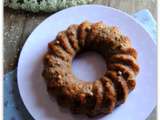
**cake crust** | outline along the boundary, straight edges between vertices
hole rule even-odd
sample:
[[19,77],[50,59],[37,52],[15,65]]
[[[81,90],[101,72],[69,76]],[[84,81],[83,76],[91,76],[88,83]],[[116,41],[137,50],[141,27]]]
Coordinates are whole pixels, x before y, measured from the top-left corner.
[[[48,51],[45,55],[43,60],[44,64],[44,68],[42,74],[46,82],[47,90],[50,95],[55,97],[58,103],[62,106],[70,109],[73,113],[80,114],[85,114],[91,117],[103,114],[108,114],[112,112],[116,107],[124,103],[127,98],[128,94],[135,88],[136,84],[135,78],[139,71],[139,66],[137,63],[137,51],[132,47],[131,42],[128,37],[127,37],[120,32],[117,27],[109,26],[102,22],[92,23],[85,21],[78,25],[73,25],[69,26],[66,30],[61,32],[57,35],[56,39],[48,44]],[[103,76],[99,79],[93,82],[85,82],[76,78],[73,74],[71,66],[73,58],[78,54],[89,50],[95,51],[102,55],[106,62],[107,66],[107,70]]]

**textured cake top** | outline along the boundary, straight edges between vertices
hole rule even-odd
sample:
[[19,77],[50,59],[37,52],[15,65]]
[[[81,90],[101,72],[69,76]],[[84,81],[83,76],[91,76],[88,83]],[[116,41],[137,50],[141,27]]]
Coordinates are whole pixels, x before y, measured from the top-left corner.
[[[48,51],[44,57],[44,65],[43,76],[47,84],[48,93],[56,98],[58,103],[63,106],[70,108],[73,113],[84,114],[91,116],[96,116],[100,114],[107,114],[111,112],[118,106],[125,102],[129,93],[135,88],[136,84],[135,78],[139,71],[139,66],[137,63],[137,52],[132,46],[129,38],[120,32],[117,27],[107,25],[102,22],[92,23],[86,21],[78,25],[74,24],[69,26],[66,30],[60,32],[57,36],[54,41],[50,42],[48,46]],[[79,54],[86,51],[95,51],[102,55],[107,64],[105,74],[95,81],[93,82],[85,82],[76,78],[72,72],[72,61],[75,55]]]

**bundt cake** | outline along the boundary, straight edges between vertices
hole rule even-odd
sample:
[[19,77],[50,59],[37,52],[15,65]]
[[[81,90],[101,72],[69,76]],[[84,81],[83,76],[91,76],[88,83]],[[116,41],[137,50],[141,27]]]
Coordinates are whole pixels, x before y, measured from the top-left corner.
[[[49,95],[55,97],[59,105],[70,109],[74,113],[80,114],[84,114],[90,117],[105,114],[111,113],[116,107],[125,102],[126,99],[130,91],[134,90],[136,83],[135,78],[139,71],[139,67],[136,62],[137,58],[137,53],[135,49],[131,45],[129,38],[125,36],[119,31],[117,27],[109,26],[104,24],[103,22],[92,23],[85,21],[79,25],[75,24],[71,25],[65,30],[60,32],[56,37],[56,39],[48,44],[48,52],[44,56],[43,63],[44,61],[44,68],[42,74],[45,79]],[[102,55],[106,63],[107,70],[104,75],[99,79],[93,82],[86,82],[82,80],[77,79],[72,72],[72,61],[75,56],[76,55],[86,51],[95,51]]]

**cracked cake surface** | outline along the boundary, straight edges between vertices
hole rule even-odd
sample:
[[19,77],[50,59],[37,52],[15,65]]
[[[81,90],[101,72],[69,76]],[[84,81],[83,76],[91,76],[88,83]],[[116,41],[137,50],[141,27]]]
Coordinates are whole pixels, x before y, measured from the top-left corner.
[[[50,42],[48,45],[48,52],[44,56],[43,62],[44,66],[43,72],[42,74],[46,82],[47,90],[50,95],[56,98],[58,104],[66,108],[70,109],[73,113],[78,114],[84,114],[90,117],[92,117],[103,114],[107,114],[111,113],[114,109],[125,102],[129,93],[135,88],[136,84],[135,78],[139,71],[139,66],[137,63],[137,51],[132,46],[130,39],[119,31],[117,27],[107,25],[102,22],[91,23],[87,21],[85,21],[80,24],[74,24],[69,26],[66,30],[59,32],[54,41]],[[106,63],[107,71],[106,69],[105,74],[95,81],[93,82],[86,82],[77,78],[72,72],[72,61],[76,55],[87,51],[95,51],[99,53],[104,59]]]

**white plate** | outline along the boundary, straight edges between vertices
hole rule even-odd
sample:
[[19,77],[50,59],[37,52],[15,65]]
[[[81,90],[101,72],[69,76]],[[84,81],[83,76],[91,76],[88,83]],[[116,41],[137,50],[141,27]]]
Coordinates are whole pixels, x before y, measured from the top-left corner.
[[[87,119],[86,117],[76,116],[72,115],[67,111],[60,108],[56,103],[51,101],[48,96],[46,90],[44,81],[41,76],[42,68],[42,57],[47,49],[47,45],[49,41],[53,40],[58,32],[67,28],[71,24],[76,23],[80,23],[85,20],[88,20],[92,22],[102,21],[110,25],[118,26],[120,30],[130,38],[134,46],[137,50],[139,54],[138,62],[140,65],[140,72],[137,78],[137,84],[136,88],[129,96],[126,102],[115,110],[112,114],[103,117],[98,119],[105,120],[145,120],[154,108],[156,104],[156,89],[157,85],[156,83],[157,77],[156,79],[157,74],[156,69],[157,65],[156,56],[156,46],[149,35],[140,24],[139,24],[131,17],[125,13],[115,9],[107,7],[96,5],[82,5],[84,6],[73,7],[59,12],[53,15],[48,18],[37,27],[32,33],[27,40],[21,52],[18,65],[18,85],[21,97],[26,107],[32,116],[37,120],[64,120]],[[86,77],[83,73],[86,73],[81,71],[82,75]],[[75,74],[77,73],[74,66]],[[83,66],[80,70],[84,70]],[[89,63],[81,63],[84,64],[91,64]],[[75,62],[75,65],[79,62]],[[90,68],[92,72],[92,68]]]

